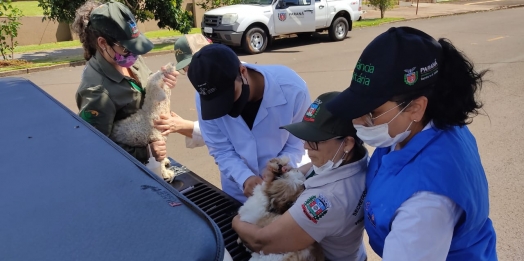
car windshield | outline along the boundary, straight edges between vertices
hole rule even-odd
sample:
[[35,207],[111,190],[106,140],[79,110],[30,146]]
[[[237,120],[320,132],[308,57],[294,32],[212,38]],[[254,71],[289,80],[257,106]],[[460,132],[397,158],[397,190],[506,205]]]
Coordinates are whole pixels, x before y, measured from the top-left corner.
[[239,3],[240,4],[245,4],[262,5],[271,5],[273,1],[274,0],[240,0]]

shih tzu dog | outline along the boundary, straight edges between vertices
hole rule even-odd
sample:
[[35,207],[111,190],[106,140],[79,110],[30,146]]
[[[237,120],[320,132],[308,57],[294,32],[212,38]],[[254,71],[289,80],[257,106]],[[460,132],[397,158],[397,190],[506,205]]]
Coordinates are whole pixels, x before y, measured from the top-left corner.
[[[286,166],[289,160],[288,158],[274,158],[269,162],[269,166],[275,170],[270,174],[264,178],[264,182],[254,188],[253,195],[247,199],[243,206],[239,210],[240,220],[246,222],[254,224],[260,227],[265,227],[282,215],[290,208],[305,189],[304,185],[305,177],[298,169],[292,169],[286,172],[282,171],[284,166]],[[319,243],[315,243],[307,248],[299,251],[277,254],[266,254],[253,252],[250,261],[314,261],[325,260]],[[237,241],[240,245],[242,242],[240,238]]]

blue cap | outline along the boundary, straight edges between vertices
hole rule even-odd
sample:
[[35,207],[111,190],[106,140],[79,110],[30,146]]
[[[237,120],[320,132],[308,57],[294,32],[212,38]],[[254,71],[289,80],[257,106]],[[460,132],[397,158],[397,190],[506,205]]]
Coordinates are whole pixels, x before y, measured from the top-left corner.
[[200,96],[201,115],[203,120],[209,120],[219,118],[228,114],[234,106],[235,81],[240,73],[240,61],[235,53],[227,46],[220,44],[211,44],[203,47],[193,55],[192,60],[188,69],[188,78]]
[[360,117],[379,107],[395,96],[405,94],[426,88],[433,88],[439,77],[439,66],[441,62],[442,47],[436,40],[427,34],[417,29],[409,27],[393,27],[377,37],[365,48],[358,61],[354,70],[350,86],[325,106],[335,115],[350,120]]

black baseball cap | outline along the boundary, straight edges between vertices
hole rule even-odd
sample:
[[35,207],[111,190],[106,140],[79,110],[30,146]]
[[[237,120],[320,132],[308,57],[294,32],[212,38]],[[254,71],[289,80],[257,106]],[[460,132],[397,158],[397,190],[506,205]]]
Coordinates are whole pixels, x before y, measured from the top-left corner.
[[139,31],[135,17],[127,7],[120,2],[110,1],[110,2],[103,4],[92,10],[90,15],[89,26],[98,31],[112,38],[122,45],[132,53],[138,55],[142,55],[151,51],[154,46],[152,42],[148,39]]
[[321,95],[311,104],[304,116],[302,121],[280,127],[282,129],[286,129],[293,135],[302,140],[316,142],[328,140],[337,137],[345,137],[347,136],[356,137],[356,131],[351,121],[333,115],[326,109],[325,105],[337,97],[342,92],[329,92]]
[[220,44],[210,44],[203,47],[197,52],[193,54],[187,75],[194,88],[196,89],[200,96],[201,115],[203,120],[212,120],[227,115],[233,107],[234,102],[235,84],[236,79],[240,73],[240,61],[235,53],[227,46]]
[[332,101],[327,104],[327,108],[335,115],[351,120],[362,116],[377,108],[395,96],[408,93],[426,88],[431,88],[439,78],[439,69],[442,46],[432,37],[417,29],[409,27],[392,27],[374,39],[363,51],[355,67],[350,86]]

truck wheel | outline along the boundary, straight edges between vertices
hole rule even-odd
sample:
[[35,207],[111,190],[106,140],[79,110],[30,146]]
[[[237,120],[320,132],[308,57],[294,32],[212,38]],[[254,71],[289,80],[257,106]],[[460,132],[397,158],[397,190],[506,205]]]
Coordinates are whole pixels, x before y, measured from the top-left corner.
[[252,27],[244,34],[242,42],[242,46],[247,53],[251,54],[255,54],[262,53],[266,48],[268,44],[268,37],[266,33],[262,28],[258,27]]
[[345,17],[337,17],[332,23],[330,28],[329,29],[329,36],[331,40],[336,41],[340,41],[345,39],[347,35],[349,26],[347,21]]

